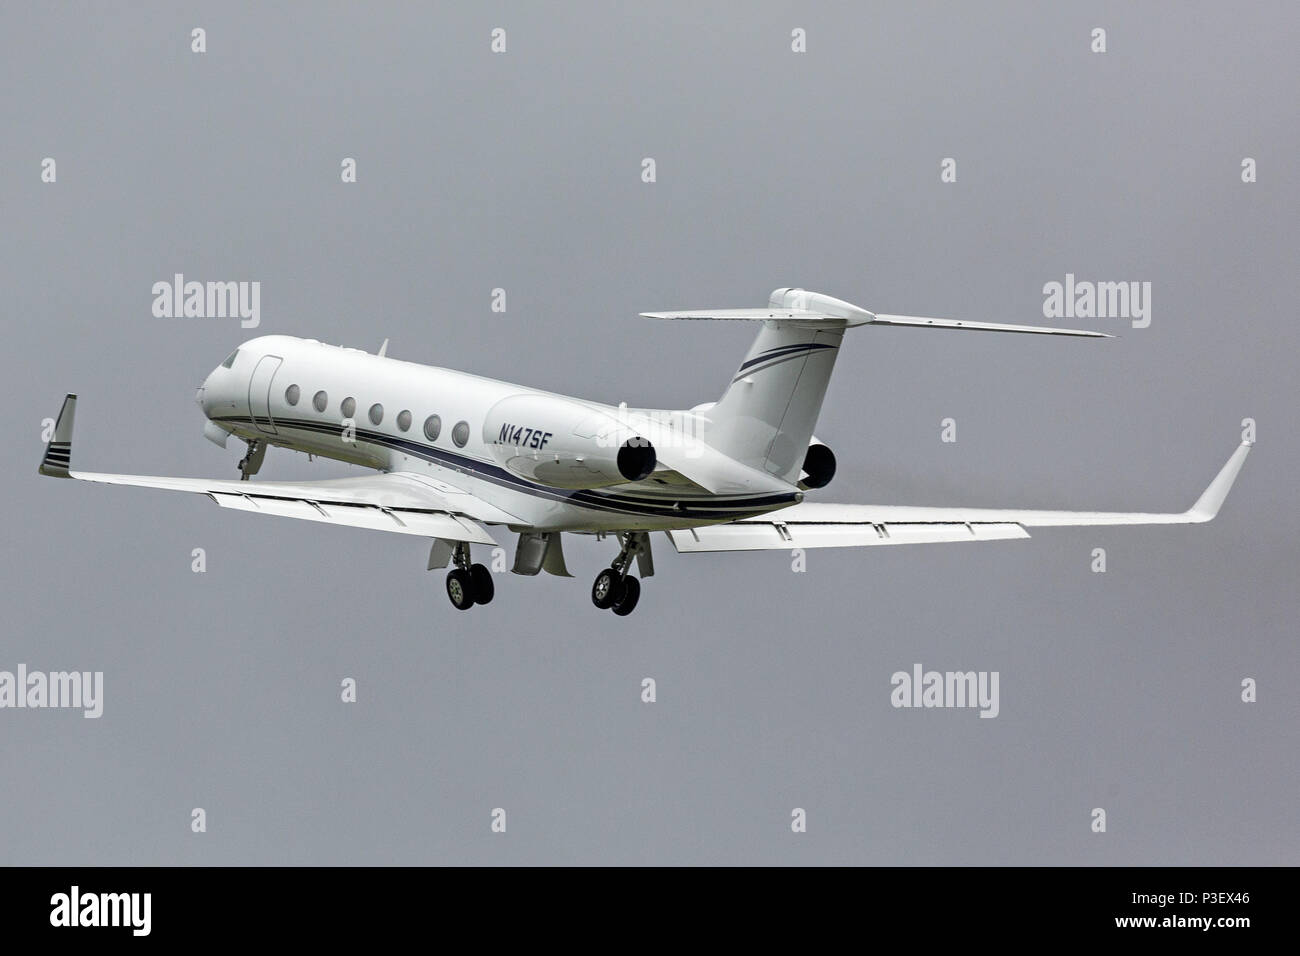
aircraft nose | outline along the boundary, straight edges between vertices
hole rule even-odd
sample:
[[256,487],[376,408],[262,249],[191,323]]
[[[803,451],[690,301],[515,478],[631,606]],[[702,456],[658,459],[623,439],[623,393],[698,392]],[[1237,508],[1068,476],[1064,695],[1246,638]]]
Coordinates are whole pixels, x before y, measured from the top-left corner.
[[195,401],[205,415],[209,414],[212,404],[212,380],[215,374],[214,370],[196,390]]

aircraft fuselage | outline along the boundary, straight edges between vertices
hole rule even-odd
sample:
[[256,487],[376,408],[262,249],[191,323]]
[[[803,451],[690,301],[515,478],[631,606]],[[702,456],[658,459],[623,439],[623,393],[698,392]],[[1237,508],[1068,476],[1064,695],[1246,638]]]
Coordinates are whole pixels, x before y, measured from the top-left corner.
[[[272,335],[249,340],[208,376],[196,398],[209,422],[235,437],[383,471],[416,474],[481,498],[536,530],[609,531],[680,529],[760,514],[795,504],[803,495],[789,484],[730,494],[713,494],[663,468],[633,483],[594,460],[599,457],[565,450],[566,441],[592,442],[593,434],[581,435],[585,413],[604,424],[627,410],[452,370],[418,364],[290,336]],[[691,412],[654,412],[661,417],[690,421]]]

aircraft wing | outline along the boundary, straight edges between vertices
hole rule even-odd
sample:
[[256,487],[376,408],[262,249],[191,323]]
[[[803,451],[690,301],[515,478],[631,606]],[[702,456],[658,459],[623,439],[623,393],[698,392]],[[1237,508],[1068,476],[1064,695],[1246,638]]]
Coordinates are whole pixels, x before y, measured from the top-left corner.
[[77,396],[67,395],[39,470],[43,475],[105,483],[205,494],[222,507],[258,514],[284,516],[333,524],[460,541],[494,544],[495,540],[479,523],[524,524],[520,519],[444,482],[421,475],[401,472],[335,479],[296,482],[205,479],[79,472],[70,470],[71,442]]
[[765,515],[723,524],[667,532],[678,552],[773,550],[886,545],[916,543],[1004,540],[1029,537],[1028,527],[1175,524],[1202,523],[1215,518],[1245,460],[1252,444],[1241,443],[1192,507],[1177,513],[1103,512],[893,506],[805,503]]

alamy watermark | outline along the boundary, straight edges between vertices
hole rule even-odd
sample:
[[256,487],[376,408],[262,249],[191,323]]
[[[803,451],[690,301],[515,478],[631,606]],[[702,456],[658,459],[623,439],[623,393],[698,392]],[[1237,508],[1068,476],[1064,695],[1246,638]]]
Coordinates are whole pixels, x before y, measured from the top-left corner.
[[978,708],[980,718],[996,718],[1000,710],[999,697],[999,672],[977,671],[923,671],[921,663],[914,663],[911,672],[897,671],[891,677],[891,705],[896,708]]
[[1050,319],[1099,318],[1129,319],[1133,328],[1146,328],[1151,324],[1152,285],[1151,281],[1104,281],[1076,280],[1074,273],[1067,273],[1064,282],[1050,281],[1043,285],[1043,316]]
[[60,671],[56,672],[28,671],[27,665],[19,663],[15,672],[0,669],[0,709],[8,708],[31,709],[54,708],[82,709],[84,718],[99,718],[103,711],[103,672]]
[[170,282],[163,280],[154,283],[151,290],[153,295],[152,314],[159,318],[216,318],[239,317],[243,328],[256,328],[260,323],[260,281],[186,281],[183,273],[176,273]]
[[134,937],[148,936],[151,931],[151,892],[113,893],[82,892],[80,886],[72,885],[68,893],[56,893],[51,898],[50,925],[56,927],[115,927],[130,928]]
[[[657,449],[682,449],[684,458],[693,459],[702,457],[705,451],[702,435],[707,419],[693,411],[638,409],[633,413],[624,401],[617,408],[599,428],[595,437],[598,447],[611,448],[626,444],[636,447],[651,445]],[[654,439],[644,438],[640,432],[648,425]],[[628,438],[630,432],[634,437]]]

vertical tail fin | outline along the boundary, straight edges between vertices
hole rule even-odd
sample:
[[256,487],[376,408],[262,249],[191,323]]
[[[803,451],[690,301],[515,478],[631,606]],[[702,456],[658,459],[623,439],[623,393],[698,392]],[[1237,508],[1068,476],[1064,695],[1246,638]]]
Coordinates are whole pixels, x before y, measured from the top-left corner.
[[836,329],[812,320],[805,322],[769,321],[763,326],[721,399],[705,414],[709,422],[703,436],[707,443],[732,458],[793,483],[798,480],[800,469],[817,420],[844,333],[843,322]]
[[762,328],[719,402],[697,410],[707,422],[701,430],[702,440],[725,455],[792,484],[797,482],[846,328],[869,323],[873,314],[851,304],[825,295],[792,288],[774,290],[765,309],[696,310],[642,314],[652,318],[687,320],[736,320],[762,323]]

